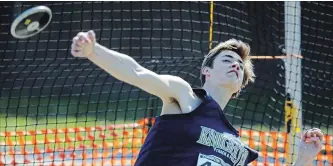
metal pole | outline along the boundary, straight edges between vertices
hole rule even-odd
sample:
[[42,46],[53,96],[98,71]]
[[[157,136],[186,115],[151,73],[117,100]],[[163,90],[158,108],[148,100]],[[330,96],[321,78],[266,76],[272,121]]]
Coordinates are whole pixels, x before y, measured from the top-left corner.
[[302,80],[301,63],[302,57],[297,55],[301,55],[301,6],[299,1],[284,1],[285,17],[285,39],[286,59],[284,60],[285,64],[286,73],[286,93],[290,95],[291,101],[295,108],[295,114],[292,118],[291,132],[288,133],[287,142],[288,148],[286,149],[287,155],[287,163],[291,163],[295,161],[295,156],[297,152],[297,148],[299,143],[302,126]]

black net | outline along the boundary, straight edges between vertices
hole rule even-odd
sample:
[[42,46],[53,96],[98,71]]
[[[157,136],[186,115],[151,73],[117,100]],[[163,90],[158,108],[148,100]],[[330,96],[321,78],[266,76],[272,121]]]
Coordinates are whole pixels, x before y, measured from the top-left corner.
[[[303,2],[302,7],[302,54],[305,58],[303,60],[302,76],[303,86],[303,99],[304,125],[314,127],[325,128],[331,136],[333,133],[332,127],[333,123],[329,121],[332,120],[332,85],[330,84],[332,81],[332,65],[333,59],[331,52],[333,48],[330,44],[332,41],[332,30],[331,32],[332,23],[331,18],[333,13],[331,5],[326,3],[313,3]],[[317,15],[316,13],[322,13]]]
[[[130,55],[143,66],[161,74],[169,74],[181,76],[194,87],[200,87],[199,71],[204,55],[208,53],[211,33],[213,46],[232,37],[250,43],[252,54],[260,57],[253,60],[257,77],[256,82],[244,89],[239,97],[230,101],[225,111],[229,120],[241,131],[243,141],[253,148],[262,152],[254,165],[269,164],[277,165],[286,162],[287,153],[285,149],[286,130],[284,121],[285,111],[285,70],[284,61],[280,59],[268,59],[263,57],[281,56],[282,52],[280,47],[285,44],[284,2],[214,2],[213,25],[210,32],[210,2],[5,2],[0,5],[0,61],[0,165],[19,163],[63,164],[86,165],[133,165],[149,127],[154,120],[147,119],[159,115],[162,103],[159,99],[135,87],[115,79],[88,60],[77,59],[70,55],[70,47],[73,37],[79,32],[94,29],[99,43],[111,49]],[[303,109],[303,129],[314,127],[321,128],[330,140],[325,143],[325,149],[318,157],[318,163],[332,164],[332,123],[328,123],[332,116],[331,107],[331,46],[331,6],[327,3],[301,2],[302,55]],[[10,26],[13,20],[25,10],[38,5],[48,6],[53,11],[53,17],[49,26],[39,34],[27,39],[14,39],[10,33]]]

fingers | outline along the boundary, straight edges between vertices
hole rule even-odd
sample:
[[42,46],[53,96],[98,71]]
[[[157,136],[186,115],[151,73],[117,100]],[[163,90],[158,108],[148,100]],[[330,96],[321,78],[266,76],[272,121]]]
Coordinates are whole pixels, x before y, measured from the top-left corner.
[[310,138],[312,136],[312,132],[309,130],[305,133],[307,133],[306,136],[308,138]]
[[321,148],[322,144],[319,138],[320,137],[312,137],[306,140],[308,141],[305,143],[311,144],[309,143],[314,143],[315,147],[320,148]]
[[79,56],[82,52],[82,51],[85,46],[93,41],[95,41],[95,35],[94,31],[91,30],[86,33],[87,32],[80,32],[73,38],[73,42],[71,46],[71,51],[72,55],[77,56]]
[[74,56],[80,56],[82,54],[82,50],[76,50],[75,47],[74,49],[72,45],[71,54]]
[[71,54],[74,56],[79,57],[83,57],[90,54],[93,48],[93,47],[92,43],[96,41],[96,39],[94,31],[91,30],[87,32],[79,32],[73,39],[73,41],[71,47]]
[[323,140],[324,135],[320,129],[314,128],[312,131],[312,132],[317,138],[318,136],[320,140]]
[[79,52],[82,50],[83,46],[82,41],[81,41],[79,36],[77,36],[73,38],[73,42],[71,46],[71,53],[74,55],[78,55],[78,51]]
[[317,137],[321,140],[323,140],[324,135],[323,134],[321,130],[317,128],[312,128],[314,129],[307,130],[303,136],[302,139],[306,139],[312,137]]
[[79,40],[83,43],[91,43],[91,40],[89,38],[87,33],[81,32],[77,35],[79,36]]
[[76,37],[73,38],[73,43],[75,43],[75,45],[80,46],[86,43],[91,43],[91,41],[88,36],[87,33],[81,32],[79,33],[78,33]]
[[91,31],[88,31],[88,37],[91,41],[95,41],[95,34],[93,30],[89,30]]
[[317,137],[315,137],[319,139],[316,139],[315,141],[315,145],[316,147],[321,149],[322,147],[322,143],[320,139]]
[[316,148],[320,148],[321,150],[322,146],[322,141],[324,136],[320,129],[316,128],[312,128],[314,129],[307,130],[302,137],[302,140],[306,143],[311,144],[309,143],[314,143],[314,144]]

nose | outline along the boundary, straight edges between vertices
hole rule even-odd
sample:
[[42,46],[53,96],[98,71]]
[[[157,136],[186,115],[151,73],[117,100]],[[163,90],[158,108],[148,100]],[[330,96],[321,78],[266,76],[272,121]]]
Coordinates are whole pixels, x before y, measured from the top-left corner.
[[237,70],[237,72],[240,68],[241,67],[237,64],[233,64],[232,67],[233,68]]

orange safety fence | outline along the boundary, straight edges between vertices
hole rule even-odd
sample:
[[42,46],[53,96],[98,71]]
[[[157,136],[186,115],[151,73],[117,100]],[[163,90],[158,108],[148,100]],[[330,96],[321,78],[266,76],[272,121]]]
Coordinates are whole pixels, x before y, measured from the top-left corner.
[[[252,162],[250,165],[278,166],[286,165],[286,160],[287,154],[285,153],[286,145],[287,134],[279,132],[273,131],[268,132],[248,130],[240,129],[240,135],[243,140],[243,142],[253,149],[257,149],[259,153],[261,160]],[[315,162],[317,166],[333,165],[333,136],[325,135],[324,138],[322,151],[318,154]]]
[[[140,148],[148,132],[148,129],[146,123],[147,119],[145,119],[133,124],[124,124],[104,126],[67,128],[59,129],[48,129],[36,131],[26,131],[0,132],[0,159],[0,166],[7,165],[27,164],[31,163],[45,165],[45,160],[52,161],[47,164],[51,166],[60,165],[92,165],[86,163],[90,160],[93,165],[133,165]],[[81,164],[76,164],[78,160]]]
[[[134,165],[134,163],[144,140],[147,136],[148,130],[147,124],[154,120],[146,118],[132,124],[124,124],[104,126],[68,128],[58,129],[49,129],[34,131],[26,131],[0,132],[0,166],[8,165],[27,164],[32,163],[36,164],[53,166],[60,165],[83,165]],[[254,162],[250,165],[270,165],[274,166],[285,165],[286,152],[284,152],[285,146],[286,134],[272,131],[266,132],[240,129],[240,134],[243,142],[252,148],[258,150],[261,159]],[[317,156],[318,166],[324,166],[324,160],[328,164],[333,164],[333,136],[325,135],[323,151]]]

